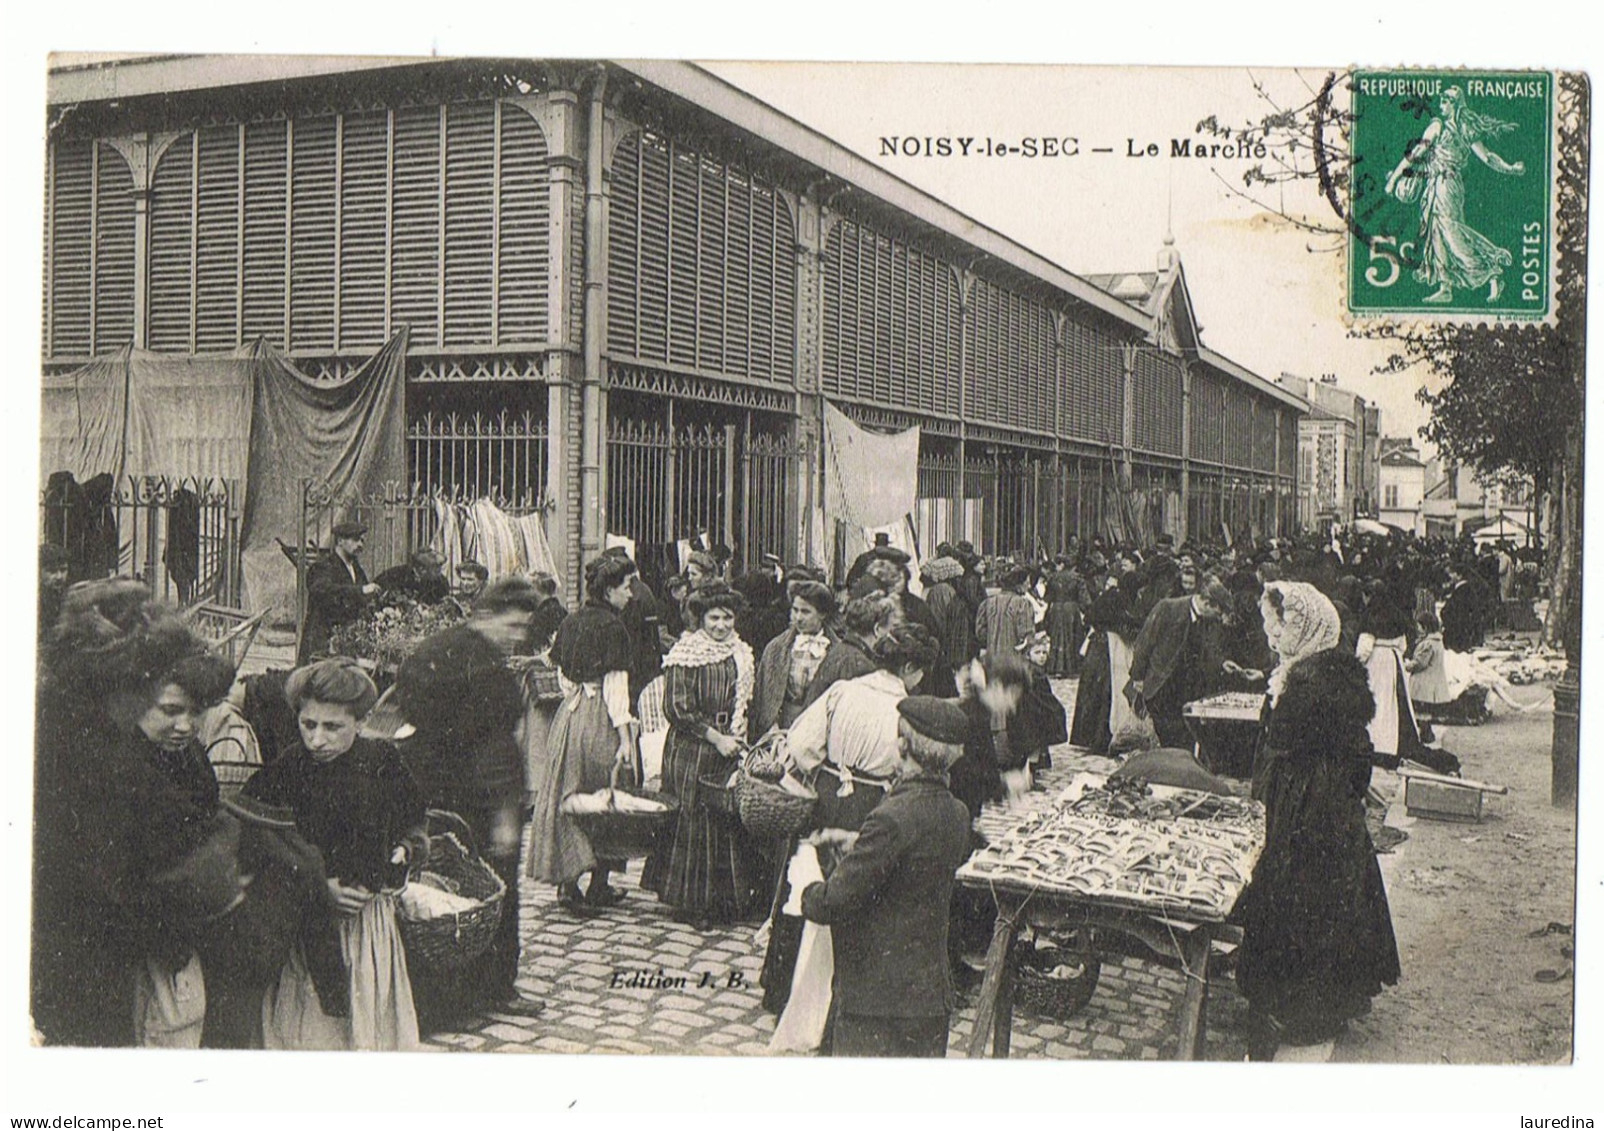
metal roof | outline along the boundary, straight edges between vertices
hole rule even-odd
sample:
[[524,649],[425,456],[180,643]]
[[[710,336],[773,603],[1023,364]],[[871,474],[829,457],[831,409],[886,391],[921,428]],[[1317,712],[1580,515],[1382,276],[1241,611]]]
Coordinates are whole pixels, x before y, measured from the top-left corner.
[[[610,64],[711,113],[934,228],[1147,336],[1153,332],[1154,317],[882,168],[696,64],[670,60],[614,60]],[[237,55],[62,56],[49,71],[46,96],[51,105],[116,99],[389,68],[423,66],[466,61],[433,57]],[[1308,403],[1224,356],[1200,347],[1198,356],[1208,365],[1265,395],[1306,413]]]

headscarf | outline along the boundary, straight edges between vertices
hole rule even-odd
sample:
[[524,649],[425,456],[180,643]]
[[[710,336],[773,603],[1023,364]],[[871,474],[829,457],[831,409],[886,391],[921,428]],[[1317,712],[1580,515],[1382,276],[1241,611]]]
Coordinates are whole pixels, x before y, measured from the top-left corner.
[[1340,640],[1340,618],[1333,604],[1313,585],[1300,582],[1273,582],[1266,585],[1261,604],[1267,640],[1280,659],[1269,678],[1268,691],[1272,704],[1278,700],[1290,671],[1299,662],[1317,653],[1337,646]]

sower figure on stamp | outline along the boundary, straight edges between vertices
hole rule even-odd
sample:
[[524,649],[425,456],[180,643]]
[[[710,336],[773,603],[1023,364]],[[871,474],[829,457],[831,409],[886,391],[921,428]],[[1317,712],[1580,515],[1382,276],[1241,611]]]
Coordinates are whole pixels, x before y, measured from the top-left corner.
[[1420,214],[1421,263],[1414,273],[1416,280],[1438,288],[1424,299],[1430,303],[1450,303],[1455,287],[1472,290],[1487,286],[1489,303],[1498,300],[1503,290],[1502,273],[1513,264],[1513,252],[1498,246],[1464,220],[1464,170],[1471,155],[1499,174],[1518,176],[1525,174],[1524,162],[1508,162],[1486,147],[1486,141],[1514,129],[1513,124],[1467,109],[1460,87],[1452,86],[1442,92],[1439,117],[1432,118],[1418,144],[1403,157],[1387,178],[1386,190],[1408,203],[1419,200]]
[[970,851],[969,811],[947,789],[947,770],[961,756],[970,721],[956,703],[915,695],[898,702],[900,762],[896,784],[855,834],[841,834],[836,840],[848,850],[824,881],[810,884],[802,891],[801,906],[806,918],[833,927],[832,1056],[939,1057],[945,1054],[953,996],[947,953],[948,913],[955,873]]

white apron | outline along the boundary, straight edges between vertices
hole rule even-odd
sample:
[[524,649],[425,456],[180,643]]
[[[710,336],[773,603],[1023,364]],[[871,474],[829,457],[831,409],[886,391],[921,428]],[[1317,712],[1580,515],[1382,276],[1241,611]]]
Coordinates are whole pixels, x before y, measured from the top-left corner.
[[1127,724],[1137,721],[1135,711],[1125,693],[1125,688],[1129,680],[1133,649],[1117,632],[1109,631],[1107,635],[1110,669],[1111,700],[1110,721],[1110,736],[1118,736]]
[[418,1025],[403,946],[396,919],[396,894],[384,891],[368,902],[359,914],[342,917],[337,923],[342,949],[349,972],[351,1016],[343,1019],[324,1014],[300,946],[296,945],[277,985],[268,991],[263,1004],[264,1039],[266,1048],[328,1051],[350,1049],[380,1051],[409,1050],[419,1047]]

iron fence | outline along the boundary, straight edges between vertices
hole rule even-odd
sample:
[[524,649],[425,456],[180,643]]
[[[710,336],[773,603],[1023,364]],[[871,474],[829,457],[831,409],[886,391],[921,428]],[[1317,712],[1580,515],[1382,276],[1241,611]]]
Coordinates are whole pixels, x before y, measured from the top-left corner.
[[41,496],[40,540],[62,547],[68,558],[71,581],[121,575],[133,577],[148,585],[154,597],[186,606],[204,602],[236,606],[240,597],[239,523],[242,490],[235,479],[155,476],[98,477],[80,485],[64,472],[52,476]]
[[548,422],[544,412],[503,410],[498,413],[421,413],[408,423],[408,462],[414,495],[427,497],[442,493],[453,496],[502,498],[519,507],[537,507],[546,496]]

